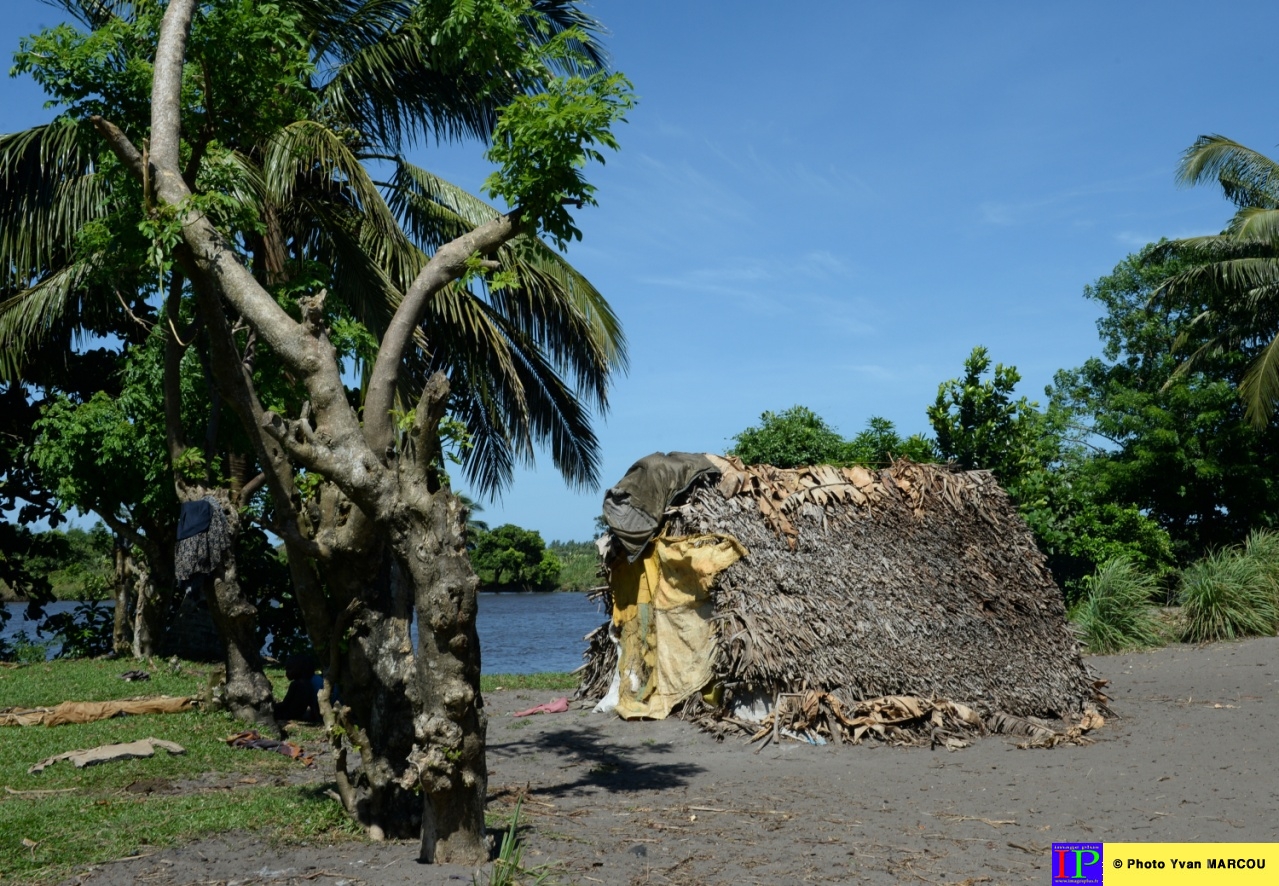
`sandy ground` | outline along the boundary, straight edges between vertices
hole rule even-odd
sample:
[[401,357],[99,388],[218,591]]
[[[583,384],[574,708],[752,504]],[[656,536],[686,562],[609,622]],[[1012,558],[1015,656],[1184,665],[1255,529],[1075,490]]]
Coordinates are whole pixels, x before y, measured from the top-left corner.
[[[1021,751],[1006,737],[988,737],[959,752],[900,749],[873,745],[816,747],[790,742],[761,750],[731,739],[722,744],[680,721],[629,723],[577,709],[561,714],[514,720],[508,713],[549,699],[553,693],[500,692],[490,695],[490,809],[505,818],[518,792],[526,789],[525,866],[546,865],[553,883],[659,884],[922,883],[953,884],[1048,883],[1048,850],[1052,841],[1279,841],[1279,638],[1201,647],[1176,646],[1148,653],[1090,659],[1098,674],[1109,679],[1115,713],[1090,746]],[[251,836],[233,835],[91,869],[72,882],[95,884],[443,884],[471,883],[473,870],[419,864],[414,843],[361,843],[275,848]]]

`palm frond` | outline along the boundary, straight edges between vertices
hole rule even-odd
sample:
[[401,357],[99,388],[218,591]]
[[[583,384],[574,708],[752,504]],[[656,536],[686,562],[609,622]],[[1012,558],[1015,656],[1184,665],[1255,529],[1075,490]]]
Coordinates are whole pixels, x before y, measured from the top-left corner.
[[[397,151],[426,135],[440,141],[490,137],[499,109],[517,95],[542,88],[538,79],[495,56],[486,65],[476,53],[457,55],[442,52],[437,31],[445,23],[440,10],[402,0],[346,0],[326,4],[313,0],[287,0],[311,30],[321,78],[318,88],[324,112],[332,119],[357,130],[374,144]],[[600,24],[579,9],[575,0],[533,0],[529,11],[518,20],[528,46],[543,46],[571,29],[576,38],[567,41],[570,54],[544,59],[551,72],[583,75],[606,67],[606,57],[599,40]]]
[[313,121],[303,120],[289,125],[274,136],[267,146],[263,163],[263,172],[268,198],[286,211],[297,201],[304,200],[314,205],[324,202],[348,207],[361,217],[361,225],[368,227],[365,242],[374,250],[370,256],[378,263],[404,263],[404,254],[411,246],[360,159],[340,137],[329,128]]
[[1259,244],[1272,249],[1279,249],[1279,209],[1251,206],[1240,209],[1231,220],[1226,230],[1227,236],[1245,244]]
[[487,137],[496,122],[497,100],[491,95],[492,77],[450,69],[431,57],[432,36],[408,21],[383,34],[379,41],[358,47],[331,70],[330,79],[319,88],[323,112],[355,129],[376,144],[396,149],[416,142],[419,135],[430,135],[439,141]]
[[1279,284],[1279,257],[1245,257],[1219,260],[1191,268],[1166,281],[1161,290],[1175,300],[1183,300],[1190,297],[1202,298],[1218,309],[1226,307],[1231,300],[1241,304],[1249,297],[1249,293],[1266,292]]
[[1279,208],[1279,165],[1269,158],[1221,135],[1208,135],[1199,137],[1183,155],[1177,171],[1177,180],[1182,184],[1195,185],[1214,180],[1220,183],[1226,197],[1240,207]]
[[[599,40],[604,30],[602,25],[579,8],[578,0],[533,0],[533,8],[547,29],[548,36],[558,35],[571,28],[576,29],[583,34],[584,39],[573,41],[572,48],[582,55],[585,64],[574,64],[563,73],[585,74],[597,69],[605,69],[609,67],[607,54]],[[526,28],[532,33],[540,33],[539,22],[530,19],[526,21]]]
[[471,300],[472,309],[487,315],[487,335],[501,335],[505,340],[501,347],[478,348],[440,326],[444,339],[423,371],[446,370],[454,383],[454,413],[467,424],[475,447],[463,458],[464,472],[477,489],[487,495],[495,494],[510,482],[516,463],[532,464],[536,444],[546,445],[557,469],[573,487],[592,487],[598,483],[599,452],[588,407],[523,333],[478,300]]
[[1279,398],[1279,336],[1275,336],[1261,352],[1247,370],[1239,386],[1239,393],[1245,405],[1245,414],[1251,424],[1258,429],[1266,428],[1275,411],[1276,403]]
[[81,261],[62,268],[47,275],[35,284],[0,302],[0,379],[15,381],[21,377],[29,355],[40,347],[51,331],[61,325],[83,283],[92,274],[92,261]]
[[147,0],[42,0],[46,4],[63,10],[91,30],[96,30],[102,27],[114,17],[132,20],[138,6],[147,4]]
[[105,214],[105,186],[94,171],[95,143],[84,125],[64,117],[51,123],[0,136],[0,279],[16,288],[25,286],[47,269],[65,263],[73,249],[76,234],[86,223]]
[[[599,405],[610,372],[625,371],[627,363],[625,339],[618,318],[598,290],[560,255],[535,236],[523,235],[503,246],[495,256],[505,271],[514,274],[515,284],[487,292],[494,309],[526,331],[557,367],[571,375],[581,391],[594,392]],[[388,190],[387,202],[405,230],[427,251],[496,217],[498,210],[427,171],[401,160]]]

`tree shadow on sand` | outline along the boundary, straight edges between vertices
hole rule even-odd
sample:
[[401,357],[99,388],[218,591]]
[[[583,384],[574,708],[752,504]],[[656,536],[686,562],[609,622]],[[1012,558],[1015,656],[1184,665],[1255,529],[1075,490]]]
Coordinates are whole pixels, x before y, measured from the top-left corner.
[[563,796],[583,788],[599,788],[617,792],[659,791],[686,785],[691,777],[704,771],[704,767],[686,762],[661,762],[659,757],[672,751],[671,745],[665,742],[632,746],[610,741],[598,727],[553,730],[512,741],[489,743],[488,752],[491,757],[515,758],[537,752],[545,752],[561,758],[551,772],[561,772],[566,781],[538,787],[537,794]]

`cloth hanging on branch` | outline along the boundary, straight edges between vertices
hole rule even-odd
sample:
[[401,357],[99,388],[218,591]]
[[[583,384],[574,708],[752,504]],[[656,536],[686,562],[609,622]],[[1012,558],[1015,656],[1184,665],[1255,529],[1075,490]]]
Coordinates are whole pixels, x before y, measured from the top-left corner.
[[214,573],[222,564],[230,548],[231,543],[228,524],[220,504],[214,498],[205,498],[183,504],[179,522],[178,538],[175,554],[175,575],[179,584],[184,584],[196,577]]

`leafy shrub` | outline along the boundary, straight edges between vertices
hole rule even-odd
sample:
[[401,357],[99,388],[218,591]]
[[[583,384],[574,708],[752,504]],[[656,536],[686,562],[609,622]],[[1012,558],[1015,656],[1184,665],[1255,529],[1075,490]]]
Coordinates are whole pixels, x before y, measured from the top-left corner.
[[1160,645],[1167,640],[1151,601],[1159,589],[1156,576],[1140,569],[1128,557],[1115,557],[1104,564],[1092,575],[1084,579],[1085,594],[1069,613],[1082,643],[1090,652],[1102,654]]
[[29,637],[25,631],[19,629],[8,643],[0,643],[0,661],[10,661],[28,664],[44,663],[48,658],[49,643],[36,641]]
[[1183,571],[1179,590],[1184,622],[1183,641],[1197,643],[1248,636],[1273,634],[1279,625],[1279,606],[1276,602],[1273,580],[1266,567],[1261,544],[1254,544],[1251,550],[1225,549],[1209,554]]

